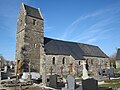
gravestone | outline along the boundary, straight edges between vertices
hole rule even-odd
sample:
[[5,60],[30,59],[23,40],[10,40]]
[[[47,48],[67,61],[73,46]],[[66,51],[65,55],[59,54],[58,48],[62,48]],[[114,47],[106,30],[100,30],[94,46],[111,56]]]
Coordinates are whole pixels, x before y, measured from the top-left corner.
[[74,90],[75,88],[75,80],[73,76],[69,75],[68,75],[67,79],[68,81],[68,89],[70,90]]
[[109,73],[110,77],[114,77],[115,76],[114,72],[114,68],[110,68],[109,71]]
[[10,65],[10,69],[13,69],[13,65]]
[[87,69],[86,68],[86,62],[84,60],[82,64],[83,65],[83,69],[82,74],[83,74],[82,78],[84,79],[88,79],[89,78]]
[[50,81],[49,86],[53,88],[57,88],[57,75],[55,74],[56,75],[51,75],[50,77]]
[[4,67],[4,71],[6,74],[7,70],[7,66]]
[[[41,78],[39,73],[33,72],[30,73],[30,78],[33,80],[37,80]],[[23,74],[21,78],[24,82],[25,81],[28,79],[29,72],[23,72]]]
[[85,90],[98,90],[98,81],[92,78],[88,78],[90,79],[82,80],[82,89]]
[[61,82],[58,82],[56,73],[55,75],[50,76],[50,81],[49,86],[56,89],[62,89],[60,88],[65,87],[65,83]]
[[67,86],[66,84],[64,88],[61,89],[64,90],[82,90],[82,88],[79,84],[78,86],[75,81],[76,81],[72,75],[68,75],[67,78]]
[[22,78],[23,80],[27,80],[28,78],[28,73],[27,72],[23,72]]

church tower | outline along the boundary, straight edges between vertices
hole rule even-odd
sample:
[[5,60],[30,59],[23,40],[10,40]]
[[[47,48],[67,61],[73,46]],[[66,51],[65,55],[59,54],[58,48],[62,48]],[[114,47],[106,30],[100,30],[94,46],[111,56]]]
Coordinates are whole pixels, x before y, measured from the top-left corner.
[[41,69],[39,68],[43,67],[41,65],[41,57],[42,59],[44,55],[43,51],[44,53],[44,19],[41,13],[40,9],[34,8],[26,5],[22,3],[21,10],[20,8],[20,13],[18,19],[17,26],[16,43],[16,60],[21,62],[21,67],[22,65],[21,70],[24,72],[28,72],[29,65],[31,67],[31,71],[41,72],[40,71]]

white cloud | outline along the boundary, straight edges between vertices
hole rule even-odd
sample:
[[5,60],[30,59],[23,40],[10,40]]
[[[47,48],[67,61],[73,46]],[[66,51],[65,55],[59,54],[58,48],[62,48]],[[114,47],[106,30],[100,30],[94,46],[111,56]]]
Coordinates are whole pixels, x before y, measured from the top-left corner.
[[[91,43],[97,41],[99,39],[107,39],[107,33],[112,31],[113,29],[114,31],[114,27],[111,28],[112,23],[113,24],[115,24],[116,20],[115,22],[116,19],[114,19],[118,16],[117,15],[116,13],[120,12],[120,8],[116,7],[117,8],[110,8],[96,11],[96,12],[91,13],[87,15],[80,16],[77,20],[73,21],[66,29],[62,37],[60,38],[69,40],[74,41],[83,41],[84,39],[85,43]],[[76,32],[76,28],[77,30],[79,27],[79,34],[76,35],[72,33]],[[86,25],[86,27],[85,26],[84,30],[80,27],[82,27],[82,23],[83,21],[85,22],[84,25]],[[90,22],[89,19],[93,19],[93,22]],[[87,24],[89,23],[91,24],[87,26],[88,25],[85,24]],[[106,35],[106,37],[104,37],[105,35]],[[72,35],[72,39],[71,37]]]
[[97,40],[96,38],[92,38],[88,40],[85,42],[91,44]]

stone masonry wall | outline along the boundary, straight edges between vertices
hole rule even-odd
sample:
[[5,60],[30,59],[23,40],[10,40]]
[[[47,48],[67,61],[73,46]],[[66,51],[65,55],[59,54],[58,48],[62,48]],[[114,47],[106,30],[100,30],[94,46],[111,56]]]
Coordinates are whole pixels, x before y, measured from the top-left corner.
[[[75,61],[73,57],[68,55],[48,55],[44,56],[46,57],[46,71],[48,75],[50,72],[50,68],[52,64],[53,70],[53,71],[51,72],[56,73],[60,74],[60,67],[63,66],[63,72],[67,72],[68,73],[69,68],[69,64],[73,63],[73,68],[75,65]],[[53,65],[52,61],[53,63],[53,56],[55,59],[55,64]],[[64,65],[62,61],[64,57],[65,58],[65,62]]]

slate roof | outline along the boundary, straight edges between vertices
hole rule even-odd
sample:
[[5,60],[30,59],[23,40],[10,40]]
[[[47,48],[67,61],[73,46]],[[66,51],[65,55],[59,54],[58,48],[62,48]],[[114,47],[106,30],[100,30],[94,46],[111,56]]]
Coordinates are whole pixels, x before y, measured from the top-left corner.
[[83,51],[84,52],[83,55],[84,56],[97,57],[108,58],[108,56],[97,46],[90,45],[81,43],[78,43],[78,44]]
[[28,16],[31,16],[36,18],[43,19],[41,15],[40,14],[39,10],[38,9],[24,4],[25,9]]
[[45,50],[46,54],[55,55],[69,55],[73,56],[76,60],[80,60],[85,58],[83,56],[98,57],[104,58],[108,58],[108,57],[99,47],[91,45],[80,43],[74,42],[70,42],[66,41],[58,40],[47,38],[45,36],[44,40]]
[[120,47],[117,51],[116,58],[116,60],[120,60]]

